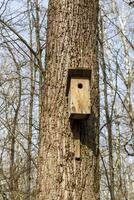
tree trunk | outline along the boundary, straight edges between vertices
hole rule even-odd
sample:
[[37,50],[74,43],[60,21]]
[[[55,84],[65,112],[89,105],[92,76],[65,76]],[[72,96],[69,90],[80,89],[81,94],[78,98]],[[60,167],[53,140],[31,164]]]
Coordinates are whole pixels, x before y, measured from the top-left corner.
[[11,134],[11,145],[10,149],[11,147],[10,158],[10,198],[11,200],[15,200],[17,199],[19,200],[19,197],[17,193],[18,187],[18,179],[17,181],[16,176],[15,159],[15,153],[16,139],[17,135],[16,131],[18,118],[19,112],[21,105],[22,88],[22,83],[20,71],[20,67],[15,58],[12,51],[8,45],[8,49],[13,59],[14,63],[16,66],[16,72],[18,75],[19,88],[18,89],[18,99],[17,106],[15,110],[13,121],[13,126]]
[[115,200],[114,182],[114,171],[113,154],[113,140],[112,135],[113,137],[112,128],[112,115],[110,115],[109,108],[108,103],[109,105],[108,98],[108,92],[107,81],[107,77],[106,64],[104,54],[104,48],[103,44],[104,40],[103,29],[103,22],[101,18],[100,23],[100,33],[101,31],[100,38],[100,48],[101,62],[101,66],[103,75],[104,89],[104,107],[106,120],[108,136],[108,145],[109,163],[109,181],[110,183],[109,188],[111,200]]
[[[34,99],[35,81],[33,65],[33,56],[31,52],[30,53],[30,58],[31,58],[29,63],[30,67],[30,87],[29,108],[28,127],[28,133],[27,140],[28,138],[27,151],[27,165],[26,182],[26,188],[25,199],[30,200],[31,198],[31,170],[32,150],[32,139],[33,131],[32,133],[33,116],[33,103]],[[33,44],[32,39],[33,32],[32,27],[32,22],[30,14],[30,11],[32,7],[32,2],[29,0],[27,0],[28,17],[29,25],[29,37],[30,41],[29,44],[31,48],[33,47],[32,42]]]
[[[42,104],[43,108],[41,125],[42,123],[41,132],[39,178],[39,192],[37,195],[37,200],[72,200],[90,200],[99,200],[99,81],[97,55],[97,44],[98,22],[98,1],[88,0],[69,0],[63,1],[49,0],[48,17],[47,41],[46,58],[46,70]],[[67,100],[65,94],[67,82],[67,76],[68,68],[78,68],[80,67],[87,68],[92,70],[91,87],[91,96],[92,112],[88,120],[82,120],[78,121],[80,128],[80,143],[81,155],[80,159],[75,159],[75,142],[73,136],[74,128],[73,122],[69,120]]]

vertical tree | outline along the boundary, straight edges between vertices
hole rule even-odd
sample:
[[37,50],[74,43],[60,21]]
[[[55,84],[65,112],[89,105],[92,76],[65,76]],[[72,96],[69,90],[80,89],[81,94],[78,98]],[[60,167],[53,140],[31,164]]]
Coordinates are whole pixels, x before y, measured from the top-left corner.
[[[104,48],[103,44],[104,42],[103,27],[103,23],[101,18],[100,23],[100,33],[101,31],[100,38],[100,49],[101,65],[103,77],[104,87],[104,107],[106,119],[107,128],[108,136],[108,145],[109,163],[109,188],[111,199],[112,200],[116,199],[115,198],[114,191],[114,175],[113,158],[113,146],[112,135],[113,137],[112,128],[112,124],[113,110],[111,111],[111,115],[109,109],[108,93],[107,76],[106,65],[104,53]],[[114,105],[114,100],[113,102],[113,107]],[[116,94],[115,92],[115,96],[116,98]]]
[[[80,0],[71,0],[63,1],[49,0],[48,17],[47,41],[46,58],[46,66],[45,81],[43,90],[44,96],[42,100],[43,108],[42,114],[41,129],[40,157],[39,162],[39,192],[37,195],[37,199],[41,200],[48,199],[74,199],[78,200],[81,199],[86,200],[90,199],[95,200],[99,199],[99,120],[99,92],[97,52],[98,15],[98,1]],[[67,76],[68,68],[81,68],[79,67],[87,68],[92,70],[91,85],[91,96],[92,112],[88,120],[78,121],[80,126],[81,144],[81,156],[79,160],[75,159],[74,152],[73,126],[70,120],[69,121],[67,99],[65,95],[67,80]]]
[[[32,129],[33,123],[33,111],[34,99],[35,85],[36,71],[34,70],[33,63],[33,56],[31,50],[30,53],[30,58],[31,58],[29,63],[30,67],[30,90],[29,107],[29,117],[28,122],[29,126],[28,130],[28,134],[27,139],[28,137],[27,152],[27,168],[26,185],[26,192],[25,199],[30,200],[31,196],[31,180],[32,156],[32,139],[33,133]],[[27,7],[28,13],[27,11],[28,16],[29,28],[29,37],[30,43],[29,45],[32,49],[33,47],[33,43],[32,39],[33,33],[32,21],[31,16],[32,4],[31,0],[27,0]]]

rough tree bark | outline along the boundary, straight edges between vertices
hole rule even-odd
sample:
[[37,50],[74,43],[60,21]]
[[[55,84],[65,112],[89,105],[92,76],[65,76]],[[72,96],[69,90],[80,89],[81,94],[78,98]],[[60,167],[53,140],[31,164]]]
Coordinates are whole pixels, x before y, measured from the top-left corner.
[[[67,0],[63,1],[59,0],[49,0],[48,17],[47,39],[46,60],[46,68],[44,88],[44,96],[42,100],[43,109],[42,114],[41,141],[40,145],[39,170],[39,192],[37,195],[37,200],[70,200],[90,200],[88,199],[99,200],[99,90],[97,52],[98,17],[98,0]],[[67,74],[68,68],[78,68],[80,67],[88,68],[92,70],[91,87],[91,93],[92,113],[88,120],[78,121],[81,128],[80,134],[81,136],[81,156],[80,160],[75,160],[74,152],[73,123],[69,120],[67,100],[65,95],[67,80]]]

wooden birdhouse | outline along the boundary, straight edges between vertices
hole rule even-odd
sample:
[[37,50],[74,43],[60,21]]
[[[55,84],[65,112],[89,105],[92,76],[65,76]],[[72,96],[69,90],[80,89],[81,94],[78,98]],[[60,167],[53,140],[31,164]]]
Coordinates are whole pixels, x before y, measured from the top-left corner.
[[91,112],[90,93],[90,84],[91,74],[91,70],[87,69],[79,68],[77,69],[69,69],[68,72],[67,87],[66,94],[68,97],[69,112],[70,118],[75,119],[86,119],[89,115]]

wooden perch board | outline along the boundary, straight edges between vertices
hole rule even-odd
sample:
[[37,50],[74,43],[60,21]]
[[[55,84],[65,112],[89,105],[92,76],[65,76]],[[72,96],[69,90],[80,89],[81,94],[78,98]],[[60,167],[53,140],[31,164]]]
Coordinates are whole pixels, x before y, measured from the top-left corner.
[[80,159],[80,126],[78,122],[76,122],[74,128],[74,142],[75,150],[74,148],[75,152],[75,159]]

